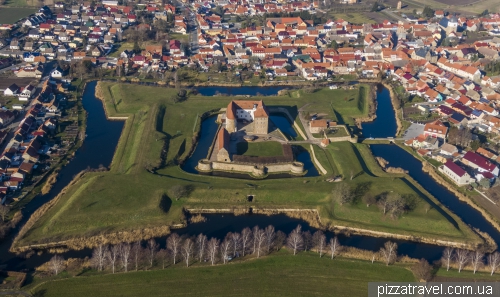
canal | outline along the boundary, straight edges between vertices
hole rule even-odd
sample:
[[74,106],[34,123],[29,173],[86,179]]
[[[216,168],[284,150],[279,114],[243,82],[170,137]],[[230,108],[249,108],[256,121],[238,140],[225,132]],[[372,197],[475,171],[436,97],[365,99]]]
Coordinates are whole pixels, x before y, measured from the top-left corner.
[[[101,164],[107,167],[111,162],[124,122],[108,121],[105,116],[102,104],[94,95],[96,83],[92,82],[88,84],[83,95],[83,104],[88,113],[87,136],[83,145],[77,152],[74,159],[62,169],[58,180],[47,195],[36,197],[23,211],[23,224],[28,219],[29,215],[60,192],[78,172],[88,167],[96,168]],[[410,175],[453,212],[473,228],[477,228],[491,235],[498,245],[500,241],[500,233],[495,229],[483,218],[481,214],[466,204],[461,202],[450,192],[438,184],[428,175],[422,171],[422,164],[407,152],[395,145],[371,145],[373,154],[384,158],[393,166],[408,170]],[[246,227],[274,225],[276,229],[288,233],[300,223],[304,230],[316,231],[308,223],[282,215],[265,216],[261,215],[244,215],[236,216],[229,214],[206,214],[207,222],[190,224],[186,228],[175,230],[182,235],[195,235],[201,233],[214,237],[223,238],[227,232],[239,232]],[[36,267],[49,260],[52,255],[48,253],[33,256],[27,259],[19,257],[7,252],[14,236],[12,235],[0,244],[1,262],[2,267],[7,270],[22,270],[31,271]],[[380,100],[377,111],[377,118],[370,127],[374,127],[379,120],[386,121],[386,124],[378,126],[380,131],[371,130],[372,137],[385,137],[394,136],[396,124],[392,107],[388,99],[389,104],[383,104],[387,99],[388,92],[385,88],[377,92],[377,96]],[[424,258],[430,261],[438,260],[444,247],[398,240],[398,253],[407,255],[414,258]],[[339,240],[342,245],[349,246],[375,251],[379,249],[388,239],[354,235],[349,236],[339,235]],[[203,121],[202,126],[202,136],[211,139],[211,133],[215,134],[216,124],[212,121]],[[79,251],[70,251],[63,254],[64,258],[91,256],[91,249],[86,249]],[[209,142],[207,147],[205,141],[193,152],[197,156],[205,157],[202,152],[197,152],[198,148],[208,150]],[[183,169],[189,171],[194,166],[185,163]],[[158,243],[164,246],[166,238],[157,238]],[[327,232],[328,237],[334,236]]]

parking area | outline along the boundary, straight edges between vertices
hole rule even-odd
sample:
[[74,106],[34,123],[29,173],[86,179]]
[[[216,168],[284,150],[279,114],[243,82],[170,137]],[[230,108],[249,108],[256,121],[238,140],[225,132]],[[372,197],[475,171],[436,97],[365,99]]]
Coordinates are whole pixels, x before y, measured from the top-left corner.
[[424,126],[426,125],[422,124],[412,123],[412,125],[404,132],[403,136],[404,140],[408,140],[416,137],[424,132]]

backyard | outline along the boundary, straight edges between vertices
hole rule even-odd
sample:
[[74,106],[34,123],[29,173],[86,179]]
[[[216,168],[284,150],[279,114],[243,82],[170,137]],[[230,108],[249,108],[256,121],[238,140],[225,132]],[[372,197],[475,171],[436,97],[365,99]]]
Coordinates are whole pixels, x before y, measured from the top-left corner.
[[[395,233],[471,242],[475,242],[480,239],[457,218],[459,230],[438,211],[423,212],[427,203],[402,176],[385,173],[377,164],[366,145],[343,142],[331,145],[317,157],[329,173],[343,176],[346,183],[353,189],[369,186],[373,195],[391,191],[414,196],[419,201],[418,206],[412,213],[395,220],[389,219],[376,211],[375,207],[367,208],[356,204],[331,211],[331,192],[334,185],[325,181],[325,176],[252,181],[250,188],[248,180],[206,176],[186,173],[177,164],[187,157],[193,145],[193,135],[200,133],[200,116],[207,111],[226,106],[230,98],[193,96],[180,101],[171,99],[177,95],[175,89],[102,83],[102,96],[109,116],[129,115],[114,156],[110,172],[96,172],[87,174],[73,185],[47,213],[41,217],[17,244],[17,246],[127,230],[184,223],[183,209],[216,208],[248,208],[247,194],[256,195],[251,207],[262,208],[299,208],[318,209],[323,222]],[[348,117],[363,113],[343,100],[330,100],[328,95],[296,98],[287,95],[262,97],[268,106],[288,106],[290,112],[309,102],[330,101],[334,107]],[[168,195],[168,190],[175,185],[189,186],[192,190],[188,196],[181,199],[171,199]],[[279,144],[266,143],[266,147],[250,147],[244,152],[250,154],[277,154]],[[351,90],[348,96],[337,90],[336,97],[357,96]],[[432,233],[422,222],[430,220],[433,225]],[[144,169],[156,167],[156,174]],[[167,149],[162,162],[160,158],[163,149]],[[291,117],[297,117],[296,111]]]

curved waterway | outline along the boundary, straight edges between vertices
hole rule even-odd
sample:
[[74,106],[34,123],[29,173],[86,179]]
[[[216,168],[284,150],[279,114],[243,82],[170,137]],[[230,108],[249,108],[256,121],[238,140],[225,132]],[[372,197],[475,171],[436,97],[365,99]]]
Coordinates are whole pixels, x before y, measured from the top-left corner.
[[395,117],[395,112],[392,106],[389,90],[381,84],[377,86],[376,97],[377,104],[376,115],[376,119],[371,122],[366,122],[362,123],[362,134],[364,138],[379,138],[394,137],[397,131],[397,125]]
[[208,87],[196,87],[197,92],[204,96],[213,96],[219,94],[230,95],[234,96],[241,95],[241,96],[246,95],[255,96],[260,95],[269,96],[273,95],[277,95],[279,91],[284,89],[288,89],[291,87],[280,86],[258,87],[254,86],[232,87],[224,87],[210,86]]
[[[73,159],[64,167],[60,170],[57,181],[46,195],[39,195],[26,205],[22,211],[23,219],[17,226],[22,226],[28,220],[31,214],[44,204],[55,197],[73,178],[77,174],[87,168],[98,168],[100,164],[106,167],[110,165],[116,147],[122,130],[124,125],[124,121],[107,121],[102,102],[95,97],[95,93],[96,81],[87,84],[83,94],[83,106],[87,112],[87,120],[86,137],[81,147],[77,150]],[[17,227],[10,235],[0,243],[0,266],[7,264],[8,269],[15,270],[35,267],[43,262],[36,261],[38,257],[35,256],[26,260],[18,257],[8,252],[14,236],[18,231]]]
[[[58,180],[47,195],[37,197],[27,205],[23,212],[24,217],[23,224],[28,219],[30,214],[43,204],[51,199],[67,185],[75,174],[88,167],[96,168],[101,164],[107,167],[111,162],[124,122],[116,122],[106,120],[101,102],[94,97],[95,87],[95,81],[87,85],[83,97],[83,104],[88,113],[87,136],[83,145],[77,152],[74,159],[67,166],[62,169]],[[498,245],[500,243],[500,233],[493,228],[479,213],[466,204],[461,202],[450,192],[438,184],[428,175],[422,171],[422,164],[408,153],[395,145],[371,145],[374,155],[387,159],[392,166],[401,167],[409,171],[410,175],[446,206],[468,224],[490,234]],[[236,216],[228,214],[206,214],[207,222],[191,224],[186,227],[174,231],[182,235],[194,235],[203,233],[211,237],[223,238],[227,232],[240,232],[243,228],[257,226],[262,228],[272,224],[278,230],[288,233],[300,223],[304,230],[316,231],[303,221],[282,215],[267,216],[261,215],[246,215]],[[7,270],[24,270],[29,271],[49,260],[52,255],[45,253],[41,255],[34,255],[28,259],[18,257],[7,252],[14,236],[10,236],[0,244],[1,263],[0,267]],[[444,247],[398,240],[398,254],[404,254],[416,258],[424,258],[430,261],[438,260]],[[355,235],[349,236],[339,235],[339,240],[342,245],[355,247],[374,251],[379,250],[387,239]],[[394,136],[396,123],[393,116],[393,123],[382,125],[380,133],[371,137],[385,137]],[[72,251],[62,254],[66,258],[91,256],[91,249],[87,249],[79,251]],[[377,109],[392,109],[391,105],[384,105],[386,91],[382,90],[376,94],[381,97]],[[212,132],[210,121],[204,121],[201,128],[209,134]],[[165,238],[157,238],[158,244],[165,246]],[[378,116],[374,124],[382,118]],[[332,237],[332,233],[327,232],[327,236]]]

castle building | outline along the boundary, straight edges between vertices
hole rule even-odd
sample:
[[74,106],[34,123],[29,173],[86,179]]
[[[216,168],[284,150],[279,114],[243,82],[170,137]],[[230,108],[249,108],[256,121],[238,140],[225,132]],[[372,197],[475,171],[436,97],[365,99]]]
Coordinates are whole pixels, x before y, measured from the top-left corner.
[[231,161],[229,153],[229,136],[228,131],[224,128],[222,127],[219,131],[217,137],[217,150],[218,148],[217,157],[217,161],[222,162],[231,162]]
[[237,100],[239,101],[231,101],[228,105],[226,112],[226,128],[229,133],[236,132],[237,130],[237,120],[245,120],[253,123],[253,134],[268,134],[269,130],[269,113],[263,101]]

